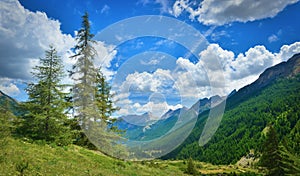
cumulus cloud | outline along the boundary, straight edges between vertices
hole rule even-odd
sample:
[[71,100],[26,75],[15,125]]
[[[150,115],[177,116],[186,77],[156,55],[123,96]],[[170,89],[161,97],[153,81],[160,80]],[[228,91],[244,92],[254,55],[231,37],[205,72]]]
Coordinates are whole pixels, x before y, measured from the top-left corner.
[[112,59],[116,56],[117,52],[117,51],[113,45],[108,45],[101,41],[97,41],[96,45],[95,43],[94,46],[94,47],[97,52],[97,54],[94,59],[95,59],[94,62],[96,67],[101,67],[101,69],[104,75],[106,76],[107,80],[110,80],[114,74],[114,73],[115,72],[108,68],[112,67],[111,66],[111,63]]
[[74,40],[70,35],[62,34],[59,21],[48,18],[46,14],[42,12],[38,12],[34,13],[26,9],[16,0],[4,0],[0,2],[0,39],[1,37],[0,46],[0,76],[9,78],[26,80],[31,79],[30,71],[32,66],[37,63],[38,58],[43,57],[45,49],[48,49],[50,44],[57,48],[60,55],[70,49],[74,44]]
[[164,87],[166,87],[171,84],[173,80],[171,75],[170,70],[158,69],[153,73],[144,72],[140,73],[136,72],[132,74],[127,75],[126,79],[120,87],[123,92],[133,91],[146,92],[156,92],[160,90]]
[[6,94],[10,96],[15,96],[19,94],[20,94],[20,89],[17,87],[16,82],[7,78],[0,78],[0,90]]
[[[189,68],[191,75],[198,75],[197,68],[201,68],[199,65],[201,64],[206,71],[206,75],[214,75],[213,77],[209,77],[210,88],[215,87],[217,92],[221,95],[225,95],[229,93],[234,89],[238,89],[246,85],[251,83],[256,80],[263,71],[267,68],[275,65],[283,61],[285,61],[297,53],[300,53],[300,42],[296,42],[290,45],[283,45],[278,53],[273,53],[269,51],[263,46],[259,45],[253,47],[249,49],[245,53],[241,53],[235,56],[233,52],[225,50],[217,44],[210,44],[207,49],[203,51],[199,54],[200,60],[198,63],[194,64],[189,61],[185,58],[185,65]],[[215,81],[217,82],[223,79],[225,81],[224,87],[218,87],[218,84],[213,82]],[[191,80],[187,80],[181,85],[188,85]],[[217,64],[221,67],[216,67]],[[204,87],[201,88],[205,91]]]
[[[126,79],[118,89],[121,94],[116,93],[121,99],[122,108],[119,114],[138,114],[152,111],[157,117],[168,110],[183,107],[181,105],[188,106],[195,102],[201,98],[210,97],[216,95],[225,96],[235,89],[239,89],[255,81],[266,68],[273,66],[292,57],[295,53],[300,53],[300,42],[296,42],[292,44],[282,46],[278,53],[274,53],[267,50],[265,46],[259,45],[253,47],[242,53],[236,55],[231,51],[224,49],[217,44],[210,44],[206,49],[199,53],[200,60],[195,63],[187,59],[181,57],[176,60],[177,69],[169,70],[158,69],[152,73],[148,72],[137,72],[127,75]],[[139,103],[131,99],[134,93],[138,93],[143,95],[154,94],[158,94],[170,96],[179,96],[182,103],[175,105],[169,105],[166,99],[162,98],[158,100],[150,97],[142,100],[147,103]]]
[[[0,84],[0,90],[6,91],[10,95],[16,95],[18,86],[17,88],[13,81],[15,80],[32,81],[32,77],[31,72],[33,67],[39,63],[39,58],[45,57],[45,50],[49,50],[49,45],[53,45],[56,49],[63,62],[66,70],[71,70],[73,65],[76,61],[75,59],[71,59],[70,56],[74,55],[71,49],[75,46],[76,42],[74,38],[69,34],[63,34],[60,28],[60,22],[54,19],[50,19],[44,12],[32,12],[26,9],[20,4],[18,0],[2,0],[0,3],[0,76],[1,79],[11,80],[9,83],[1,81]],[[109,80],[114,73],[108,69],[110,67],[110,63],[116,52],[114,46],[108,45],[102,42],[99,42],[94,46],[98,54],[95,59],[95,65],[102,68],[104,74]],[[65,77],[63,81],[65,83],[72,83],[72,79]]]
[[207,25],[222,25],[234,22],[244,22],[253,21],[266,18],[271,18],[276,16],[280,12],[287,6],[295,3],[300,0],[281,0],[275,1],[271,3],[268,1],[254,1],[248,0],[230,1],[208,0],[204,0],[197,6],[199,7],[194,7],[194,2],[189,0],[176,0],[173,5],[173,9],[172,14],[176,17],[180,16],[185,10],[189,15],[189,19],[193,20],[197,19],[200,23]]
[[[118,100],[116,104],[122,109],[117,113],[121,115],[130,114],[141,114],[146,112],[150,112],[153,114],[153,118],[156,117],[160,117],[160,115],[170,109],[181,107],[178,105],[171,105],[167,103],[165,96],[174,96],[177,90],[173,89],[174,81],[170,70],[165,70],[159,68],[152,73],[146,72],[137,72],[127,75],[126,79],[122,82],[120,86],[113,87],[117,94],[116,99]],[[139,97],[134,101],[130,100],[133,97]]]
[[277,57],[281,59],[278,59],[278,62],[281,61],[279,60],[285,61],[287,60],[295,54],[298,53],[300,53],[300,42],[296,42],[290,45],[283,45],[280,50],[280,51],[277,55]]

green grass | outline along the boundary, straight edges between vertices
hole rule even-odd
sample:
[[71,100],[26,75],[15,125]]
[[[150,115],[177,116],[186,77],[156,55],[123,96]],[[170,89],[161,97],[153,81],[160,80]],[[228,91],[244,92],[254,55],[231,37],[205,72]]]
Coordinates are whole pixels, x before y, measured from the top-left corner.
[[[124,175],[128,176],[153,175],[157,176],[162,175],[174,176],[187,175],[184,173],[187,166],[185,161],[162,161],[160,160],[135,162],[131,161],[123,161],[111,158],[99,152],[86,149],[78,146],[72,145],[65,147],[59,147],[50,145],[30,143],[19,139],[8,138],[5,146],[2,145],[0,151],[0,175],[60,175],[60,176],[65,175],[99,175],[110,176],[117,175],[119,176]],[[195,162],[195,166],[202,166],[197,168],[199,172],[207,174],[227,173],[234,172],[241,173],[240,168],[229,166],[216,166],[205,163]]]

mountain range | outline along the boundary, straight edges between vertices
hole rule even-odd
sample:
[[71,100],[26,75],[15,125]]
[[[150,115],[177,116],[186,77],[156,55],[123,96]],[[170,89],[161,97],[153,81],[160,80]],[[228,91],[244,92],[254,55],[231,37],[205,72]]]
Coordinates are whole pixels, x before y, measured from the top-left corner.
[[203,131],[209,115],[210,110],[204,111],[198,115],[197,123],[191,133],[184,142],[171,152],[163,157],[163,159],[181,159],[191,157],[195,159],[216,164],[228,164],[237,162],[241,157],[254,150],[259,155],[264,138],[264,134],[268,125],[273,125],[277,129],[280,140],[285,142],[296,155],[299,155],[300,143],[300,73],[300,54],[296,54],[287,61],[266,69],[255,82],[244,87],[237,91],[232,92],[226,101],[225,113],[217,130],[209,142],[203,146],[199,145],[199,139]]
[[[291,149],[295,153],[300,155],[300,69],[300,54],[296,54],[287,61],[276,65],[265,70],[256,81],[242,88],[238,91],[234,90],[227,96],[225,110],[223,117],[216,127],[206,128],[206,124],[209,120],[209,113],[221,106],[225,101],[225,97],[216,96],[209,98],[200,99],[189,109],[185,107],[177,110],[170,110],[163,115],[159,120],[151,120],[150,113],[120,117],[114,125],[121,129],[126,130],[125,137],[134,141],[151,141],[158,138],[160,139],[142,146],[145,151],[149,150],[153,150],[154,146],[167,146],[169,142],[184,134],[189,133],[186,139],[181,143],[175,146],[173,151],[164,155],[161,159],[185,159],[190,157],[202,161],[209,162],[215,164],[227,164],[237,162],[241,157],[247,155],[251,149],[259,153],[266,129],[269,124],[274,125],[278,131],[280,140],[286,140]],[[4,106],[8,101],[9,108],[17,115],[20,113],[17,108],[18,102],[0,91],[0,106]],[[208,142],[203,145],[199,145],[199,140],[204,132],[214,134]],[[190,131],[186,130],[192,127]]]

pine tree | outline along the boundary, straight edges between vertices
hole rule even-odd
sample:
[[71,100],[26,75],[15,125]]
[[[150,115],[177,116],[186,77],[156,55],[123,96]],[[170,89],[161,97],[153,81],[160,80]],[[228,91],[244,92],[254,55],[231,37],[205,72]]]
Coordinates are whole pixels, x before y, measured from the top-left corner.
[[100,119],[106,122],[110,126],[112,126],[115,121],[116,120],[111,118],[112,113],[113,113],[119,109],[119,108],[114,106],[113,100],[114,94],[111,93],[111,87],[106,80],[105,77],[101,71],[101,69],[98,69],[97,75],[96,78],[96,85],[97,83],[96,90],[95,99],[97,107],[98,110],[100,115]]
[[266,135],[266,139],[263,145],[262,155],[260,161],[260,162],[262,166],[267,168],[268,172],[268,175],[279,175],[277,176],[283,175],[283,171],[281,167],[280,169],[280,161],[282,158],[279,151],[279,141],[276,130],[272,127],[274,126],[269,126],[269,130],[267,134]]
[[50,142],[54,142],[60,145],[66,145],[72,142],[71,133],[68,126],[65,124],[69,121],[65,112],[69,104],[64,100],[67,94],[62,91],[68,86],[60,83],[60,82],[64,76],[62,61],[58,55],[56,49],[50,45],[50,49],[45,52],[45,58],[40,58],[40,64],[34,68],[32,73],[34,78],[36,79],[36,83],[30,83],[26,90],[29,96],[29,100],[23,104],[23,109],[27,112],[24,118],[25,120],[22,129],[26,132],[28,137],[39,140],[44,140]]
[[187,174],[196,175],[197,175],[197,170],[194,164],[194,162],[192,158],[190,157],[187,163],[187,167],[186,172]]
[[75,83],[73,87],[73,99],[74,107],[76,115],[75,115],[83,129],[87,129],[87,124],[90,120],[94,120],[97,118],[97,114],[94,101],[95,99],[95,93],[96,79],[97,71],[94,65],[93,61],[96,54],[96,51],[93,46],[93,43],[97,43],[92,39],[94,36],[90,31],[90,23],[86,12],[82,19],[82,27],[79,31],[76,37],[77,43],[75,50],[76,54],[72,57],[76,59],[76,62],[71,73],[72,78],[74,79]]
[[[112,97],[113,96],[110,92],[110,86],[109,86],[100,70],[98,71],[93,62],[97,53],[93,46],[97,42],[93,40],[94,35],[90,31],[90,24],[87,13],[85,13],[82,18],[82,27],[79,31],[76,37],[77,41],[77,45],[75,47],[76,54],[71,57],[76,59],[71,76],[75,82],[73,88],[73,101],[75,116],[82,130],[80,132],[80,140],[77,141],[77,144],[93,147],[90,141],[91,141],[99,147],[100,145],[103,152],[113,155],[114,152],[119,152],[124,149],[118,146],[121,144],[117,141],[121,138],[113,132],[115,131],[109,129],[109,124],[114,122],[109,116],[117,109],[113,106]],[[116,147],[121,149],[116,149]]]
[[279,151],[281,158],[280,163],[280,167],[283,171],[285,176],[286,175],[300,175],[300,160],[298,156],[295,154],[290,152],[293,151],[288,145],[289,141],[290,142],[288,138],[285,138],[279,145]]

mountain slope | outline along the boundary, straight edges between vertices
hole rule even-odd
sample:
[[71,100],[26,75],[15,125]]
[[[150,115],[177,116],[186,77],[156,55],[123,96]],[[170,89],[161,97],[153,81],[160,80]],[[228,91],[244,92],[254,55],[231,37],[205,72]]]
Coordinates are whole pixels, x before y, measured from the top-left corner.
[[14,115],[19,115],[20,113],[19,108],[18,110],[18,105],[19,103],[15,100],[9,96],[4,93],[0,90],[0,107],[8,109],[13,112]]
[[[286,62],[281,63],[268,69],[260,75],[259,79],[230,96],[227,100],[226,109],[221,123],[217,131],[211,140],[205,146],[200,147],[198,143],[199,138],[205,124],[209,111],[206,111],[200,114],[194,129],[185,142],[172,152],[162,158],[183,158],[192,157],[199,160],[219,164],[223,164],[234,163],[249,152],[250,148],[259,151],[263,138],[262,132],[269,123],[274,124],[279,133],[280,138],[290,138],[294,141],[299,140],[300,116],[300,54],[294,56]],[[299,148],[299,144],[291,142],[294,148]],[[293,133],[293,131],[298,131],[298,133]]]
[[231,106],[231,105],[235,105],[242,101],[246,100],[247,99],[252,96],[256,96],[255,95],[258,91],[271,84],[278,79],[283,78],[287,78],[292,77],[300,73],[300,53],[296,54],[291,58],[288,61],[280,63],[274,66],[267,69],[261,74],[257,80],[250,84],[242,88],[237,92],[234,93],[234,95],[230,96],[227,101],[227,108]]
[[[131,116],[120,117],[114,125],[118,127],[118,129],[125,130],[125,137],[131,140],[139,140],[146,141],[155,139],[160,137],[167,133],[174,126],[177,121],[179,116],[186,111],[188,111],[186,107],[175,110],[170,110],[164,114],[162,116],[159,120],[155,121],[153,121],[147,120],[149,116],[148,113],[147,113],[140,115],[129,115]],[[146,123],[141,123],[141,122],[145,122]]]

